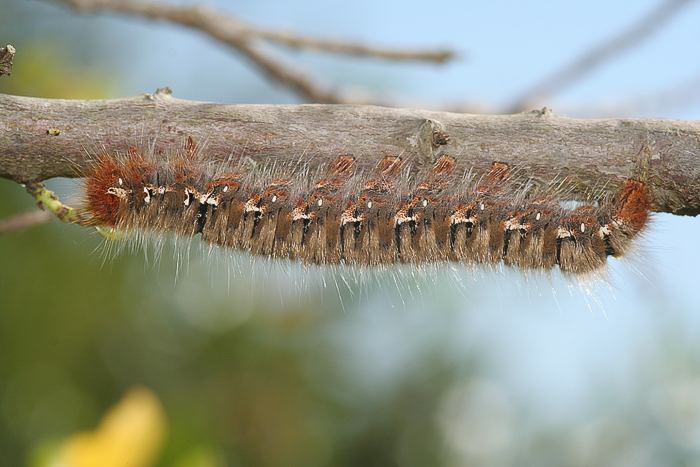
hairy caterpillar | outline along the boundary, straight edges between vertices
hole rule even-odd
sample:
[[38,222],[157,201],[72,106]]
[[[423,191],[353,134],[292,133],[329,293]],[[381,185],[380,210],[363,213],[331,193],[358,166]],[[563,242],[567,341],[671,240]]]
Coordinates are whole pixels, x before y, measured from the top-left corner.
[[449,261],[471,263],[504,264],[525,269],[550,269],[558,266],[564,273],[587,273],[605,266],[607,256],[622,256],[646,223],[650,209],[646,184],[629,178],[614,199],[605,199],[571,208],[562,207],[560,192],[535,188],[515,175],[507,164],[494,162],[489,172],[481,175],[458,172],[455,159],[443,154],[433,165],[416,171],[399,156],[386,156],[369,172],[357,170],[354,156],[342,155],[315,175],[290,167],[253,171],[242,168],[203,169],[195,144],[190,139],[184,152],[161,161],[132,148],[126,156],[101,155],[85,184],[86,208],[95,223],[129,231],[173,232],[186,238],[199,234],[205,242],[269,257],[297,259],[308,263],[376,265]]

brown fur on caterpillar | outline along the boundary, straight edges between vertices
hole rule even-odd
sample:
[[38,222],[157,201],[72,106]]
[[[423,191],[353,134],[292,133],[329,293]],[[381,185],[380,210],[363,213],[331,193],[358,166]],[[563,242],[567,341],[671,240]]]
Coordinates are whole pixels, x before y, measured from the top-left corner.
[[357,171],[353,156],[341,155],[311,182],[300,169],[252,172],[243,170],[213,171],[200,167],[197,150],[190,139],[184,151],[173,159],[158,161],[133,149],[125,157],[100,156],[85,184],[86,206],[95,223],[133,231],[171,232],[188,237],[200,234],[204,242],[269,257],[298,259],[309,263],[377,265],[447,261],[494,264],[500,263],[524,269],[550,269],[558,266],[564,273],[587,273],[605,266],[607,256],[622,256],[646,223],[650,207],[646,184],[632,179],[626,180],[616,198],[567,210],[556,193],[528,194],[506,163],[494,162],[490,171],[471,181],[458,171],[456,159],[443,154],[433,166],[418,171],[414,178],[407,175],[412,167],[400,157],[386,155],[370,173]]

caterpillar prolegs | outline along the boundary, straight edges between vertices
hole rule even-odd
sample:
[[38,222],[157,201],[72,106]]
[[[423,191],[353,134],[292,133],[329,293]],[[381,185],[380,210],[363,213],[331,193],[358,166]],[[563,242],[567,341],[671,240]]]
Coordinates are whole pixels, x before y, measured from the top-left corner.
[[306,169],[234,170],[210,170],[203,168],[192,141],[181,154],[160,162],[133,148],[125,157],[101,156],[86,181],[86,207],[96,223],[130,231],[170,232],[189,237],[199,234],[205,242],[269,257],[296,259],[309,263],[375,265],[449,261],[465,263],[500,263],[524,269],[550,269],[557,266],[565,273],[587,273],[605,266],[607,256],[622,256],[648,220],[649,202],[646,184],[628,178],[614,199],[603,199],[569,208],[562,204],[561,191],[535,187],[505,163],[494,162],[489,172],[481,175],[457,170],[457,160],[444,154],[431,166],[417,170],[398,156],[385,156],[372,171],[360,171],[353,155],[341,155],[315,175]]

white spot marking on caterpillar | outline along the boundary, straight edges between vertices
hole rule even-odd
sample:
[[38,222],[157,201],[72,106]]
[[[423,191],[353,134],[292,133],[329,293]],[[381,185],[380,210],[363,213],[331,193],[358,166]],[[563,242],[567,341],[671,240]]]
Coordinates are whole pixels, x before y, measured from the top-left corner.
[[121,199],[123,199],[127,197],[127,191],[121,188],[110,187],[106,192],[106,194],[112,195],[117,197]]

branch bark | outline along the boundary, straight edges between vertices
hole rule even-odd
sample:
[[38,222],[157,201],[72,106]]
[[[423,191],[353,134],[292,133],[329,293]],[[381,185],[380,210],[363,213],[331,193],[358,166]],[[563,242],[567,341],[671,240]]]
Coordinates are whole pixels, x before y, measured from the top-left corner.
[[372,167],[386,154],[399,154],[412,160],[416,166],[432,163],[440,153],[448,153],[456,157],[462,169],[486,170],[495,159],[519,167],[536,181],[550,180],[554,175],[568,178],[578,195],[592,192],[614,193],[626,177],[642,178],[650,185],[655,211],[694,215],[700,214],[700,122],[644,119],[572,119],[552,114],[548,109],[512,115],[474,115],[407,109],[344,105],[228,105],[173,99],[167,91],[143,96],[112,100],[56,100],[0,95],[0,175],[18,182],[38,181],[53,177],[75,177],[89,169],[92,158],[99,151],[123,151],[135,145],[153,144],[157,151],[168,151],[181,146],[188,135],[205,146],[206,158],[212,162],[233,161],[246,157],[256,162],[303,162],[312,166],[328,162],[342,153],[354,153],[361,167]]
[[16,50],[12,45],[8,44],[4,47],[0,47],[0,76],[5,75],[10,75],[12,70],[13,60]]

